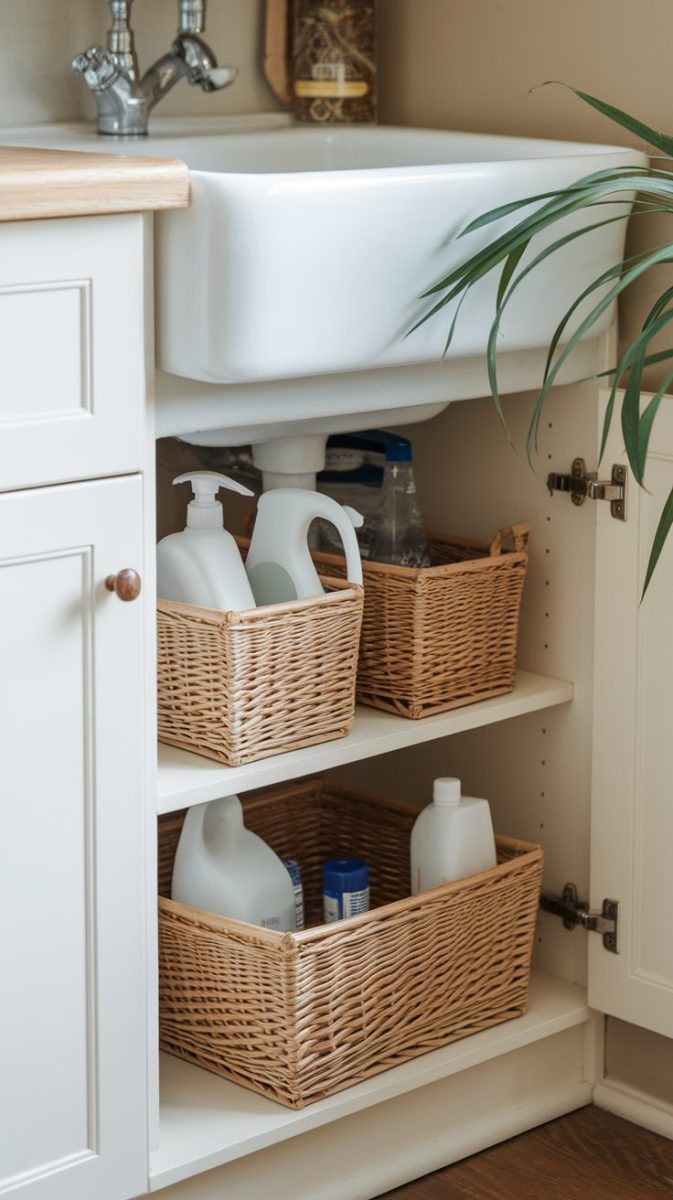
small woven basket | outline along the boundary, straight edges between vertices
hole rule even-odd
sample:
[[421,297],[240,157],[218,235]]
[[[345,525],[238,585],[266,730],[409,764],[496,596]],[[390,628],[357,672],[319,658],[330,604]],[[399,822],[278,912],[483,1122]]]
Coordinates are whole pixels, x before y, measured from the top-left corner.
[[[428,542],[432,567],[415,569],[367,561],[363,562],[365,598],[357,682],[357,698],[364,704],[412,718],[419,718],[507,693],[514,688],[520,606],[528,559],[529,524],[521,523],[500,530],[489,544],[469,539],[432,536]],[[344,576],[343,559],[333,555],[315,555],[316,563],[332,576]],[[508,538],[514,543],[512,551],[503,549]]]
[[363,607],[363,589],[336,579],[321,579],[328,592],[321,597],[266,606],[242,612],[225,612],[158,600],[158,734],[161,741],[234,766],[347,735],[354,719],[357,654]]
[[531,955],[543,864],[542,848],[506,838],[497,838],[498,867],[410,899],[409,838],[418,809],[328,787],[315,779],[273,789],[244,801],[245,822],[282,856],[296,858],[302,873],[308,925],[322,918],[321,865],[329,857],[356,854],[370,862],[371,912],[297,933],[278,933],[190,908],[168,899],[173,861],[184,813],[159,819],[160,1040],[162,1049],[293,1108],[300,1108],[417,1056],[526,1012]]

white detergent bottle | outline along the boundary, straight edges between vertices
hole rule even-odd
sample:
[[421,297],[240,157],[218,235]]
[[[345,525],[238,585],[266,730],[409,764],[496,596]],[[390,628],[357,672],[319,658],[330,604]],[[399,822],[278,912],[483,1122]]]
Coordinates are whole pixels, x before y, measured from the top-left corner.
[[434,781],[433,800],[420,814],[413,827],[411,838],[411,872],[412,896],[451,882],[493,868],[497,862],[494,836],[489,806],[487,800],[461,796],[461,781],[456,778],[439,778]]
[[175,857],[172,880],[172,898],[181,903],[277,931],[293,931],[296,927],[295,885],[282,861],[265,841],[245,827],[241,802],[237,796],[232,795],[191,807],[186,814]]
[[215,498],[219,489],[226,488],[247,496],[254,495],[250,490],[237,482],[215,472],[197,471],[181,475],[173,480],[174,485],[190,481],[195,497],[188,503],[186,528],[162,539],[157,545],[157,593],[160,598],[225,611],[242,611],[256,606],[239,550],[233,537],[223,526],[223,505]]
[[329,497],[307,489],[276,488],[264,493],[259,499],[254,530],[246,562],[246,568],[257,604],[262,605],[318,596],[324,592],[312,560],[308,540],[309,527],[315,518],[321,518],[336,526],[344,546],[348,582],[362,585],[363,579],[359,546],[354,530],[363,524],[362,517],[353,509],[340,505]]

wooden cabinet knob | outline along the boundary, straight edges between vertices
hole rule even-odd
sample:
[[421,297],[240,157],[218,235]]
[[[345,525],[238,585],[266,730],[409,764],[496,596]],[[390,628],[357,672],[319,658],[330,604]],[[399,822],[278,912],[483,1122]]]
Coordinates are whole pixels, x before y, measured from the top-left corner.
[[115,593],[118,598],[125,602],[136,600],[140,594],[142,586],[142,580],[138,572],[130,568],[121,569],[116,575],[108,575],[105,580],[105,585],[108,590]]

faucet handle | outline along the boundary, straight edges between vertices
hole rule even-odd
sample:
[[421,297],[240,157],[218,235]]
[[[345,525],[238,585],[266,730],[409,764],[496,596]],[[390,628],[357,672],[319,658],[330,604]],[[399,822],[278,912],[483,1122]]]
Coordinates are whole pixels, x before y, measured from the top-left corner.
[[94,91],[103,89],[111,85],[120,74],[119,66],[113,53],[98,46],[94,46],[75,56],[71,65],[74,73],[82,74],[89,88]]

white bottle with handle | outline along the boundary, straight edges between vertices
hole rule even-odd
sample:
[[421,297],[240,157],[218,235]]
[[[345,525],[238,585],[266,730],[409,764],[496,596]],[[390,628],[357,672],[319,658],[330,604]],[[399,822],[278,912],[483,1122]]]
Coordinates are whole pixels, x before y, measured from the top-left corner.
[[215,498],[219,489],[226,488],[247,496],[254,495],[249,489],[223,475],[206,470],[182,474],[173,480],[174,485],[190,481],[194,495],[187,508],[186,528],[162,539],[157,545],[157,593],[160,598],[225,611],[243,611],[256,606],[243,562],[234,538],[223,526],[223,505]]
[[278,931],[294,931],[296,927],[296,907],[295,886],[283,862],[264,840],[245,827],[241,802],[237,796],[233,795],[191,807],[186,814],[174,862],[171,899],[206,911]]
[[422,810],[413,827],[411,838],[411,872],[412,896],[457,880],[493,868],[497,863],[495,842],[489,805],[485,799],[461,796],[461,781],[456,778],[438,778],[434,783],[432,803]]
[[340,505],[329,497],[307,489],[276,488],[266,492],[259,498],[256,521],[246,562],[246,568],[256,602],[260,605],[320,596],[324,591],[312,560],[308,540],[309,527],[315,518],[322,518],[336,527],[343,543],[348,581],[361,585],[363,581],[360,551],[354,528],[362,526],[362,517],[354,510]]

